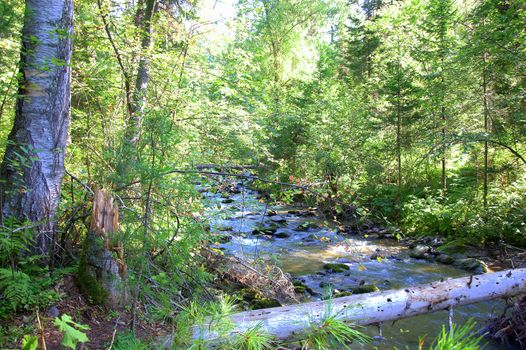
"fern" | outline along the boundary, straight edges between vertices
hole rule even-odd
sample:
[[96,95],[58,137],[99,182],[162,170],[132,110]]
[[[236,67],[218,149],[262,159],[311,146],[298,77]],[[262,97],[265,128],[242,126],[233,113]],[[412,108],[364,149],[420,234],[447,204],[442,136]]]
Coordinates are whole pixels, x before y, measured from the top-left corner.
[[15,311],[20,308],[28,305],[32,303],[33,295],[30,276],[20,271],[13,271],[9,269],[0,268],[0,290],[3,295],[3,301],[4,305]]

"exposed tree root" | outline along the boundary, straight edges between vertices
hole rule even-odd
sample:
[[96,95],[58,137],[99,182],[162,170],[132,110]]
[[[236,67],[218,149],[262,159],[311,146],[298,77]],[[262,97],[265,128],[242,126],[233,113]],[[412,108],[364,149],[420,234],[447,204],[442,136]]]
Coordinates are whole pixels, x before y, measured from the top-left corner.
[[521,349],[526,349],[526,296],[522,296],[512,301],[514,302],[507,306],[502,316],[494,320],[487,329],[490,336],[504,344],[508,345],[515,344],[520,345]]

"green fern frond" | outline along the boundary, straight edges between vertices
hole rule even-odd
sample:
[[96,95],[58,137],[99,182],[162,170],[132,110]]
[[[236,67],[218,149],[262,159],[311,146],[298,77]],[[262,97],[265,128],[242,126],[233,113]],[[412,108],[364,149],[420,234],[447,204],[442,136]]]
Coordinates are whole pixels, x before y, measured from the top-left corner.
[[20,271],[13,271],[9,269],[0,268],[0,290],[3,296],[4,302],[8,304],[13,311],[22,306],[26,305],[30,302],[32,294],[31,285],[31,277]]

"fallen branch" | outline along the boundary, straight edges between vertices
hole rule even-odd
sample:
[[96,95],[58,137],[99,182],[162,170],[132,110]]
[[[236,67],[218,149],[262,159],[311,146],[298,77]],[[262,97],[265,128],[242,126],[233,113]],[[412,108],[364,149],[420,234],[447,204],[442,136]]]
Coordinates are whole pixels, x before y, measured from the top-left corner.
[[[244,312],[232,315],[230,319],[235,326],[231,333],[235,334],[242,333],[259,324],[262,330],[280,339],[285,339],[300,335],[314,323],[318,325],[322,322],[330,303],[334,314],[338,315],[343,320],[358,325],[368,325],[386,321],[394,321],[400,319],[447,309],[457,306],[475,303],[498,298],[515,296],[526,293],[526,269],[514,269],[500,272],[454,279],[416,286],[398,290],[392,290],[337,298],[330,301],[321,301],[298,304],[282,307],[257,310]],[[214,340],[218,335],[213,331],[213,324],[206,323],[194,326],[194,339]]]

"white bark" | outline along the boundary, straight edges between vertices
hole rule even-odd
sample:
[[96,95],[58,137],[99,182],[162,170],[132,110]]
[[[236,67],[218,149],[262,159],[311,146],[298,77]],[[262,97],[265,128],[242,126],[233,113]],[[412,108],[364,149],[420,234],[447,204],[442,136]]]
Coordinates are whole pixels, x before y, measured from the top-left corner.
[[[391,321],[446,309],[453,306],[464,305],[497,298],[513,296],[526,293],[526,269],[515,269],[506,271],[446,280],[404,289],[386,291],[336,298],[331,301],[333,314],[337,314],[341,319],[357,325],[369,325],[384,321]],[[235,326],[231,333],[241,333],[260,323],[263,330],[281,339],[297,336],[310,327],[313,322],[320,323],[326,314],[329,301],[318,301],[275,308],[264,309],[238,313],[230,317]],[[218,336],[213,330],[213,324],[195,325],[193,334],[195,339],[212,339]]]
[[52,218],[57,207],[64,170],[64,156],[70,119],[70,59],[72,50],[73,6],[72,0],[26,0],[26,7],[20,65],[19,93],[14,124],[2,165],[0,206],[2,219],[9,216],[41,223],[37,230],[35,253],[48,255],[53,231]]

